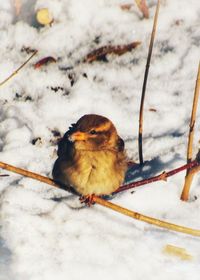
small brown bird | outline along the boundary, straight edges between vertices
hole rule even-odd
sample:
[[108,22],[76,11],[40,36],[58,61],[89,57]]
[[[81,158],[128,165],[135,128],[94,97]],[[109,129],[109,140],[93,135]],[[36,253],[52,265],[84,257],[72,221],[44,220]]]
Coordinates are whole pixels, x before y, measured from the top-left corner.
[[85,115],[78,120],[77,123],[72,125],[58,144],[58,157],[54,165],[52,174],[55,181],[63,185],[74,188],[75,192],[83,196],[85,201],[92,201],[92,195],[108,195],[115,191],[123,182],[127,168],[127,162],[124,147],[124,142],[118,135],[115,127],[111,121],[105,117],[93,114]]

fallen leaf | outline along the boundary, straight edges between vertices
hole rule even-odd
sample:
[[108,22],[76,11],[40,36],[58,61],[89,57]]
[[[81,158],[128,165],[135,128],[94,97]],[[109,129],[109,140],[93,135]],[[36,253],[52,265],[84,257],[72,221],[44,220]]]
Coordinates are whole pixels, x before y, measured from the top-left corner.
[[193,256],[188,253],[185,248],[181,248],[173,245],[168,245],[170,244],[166,245],[163,249],[163,253],[180,258],[182,260],[192,260],[193,258]]
[[157,112],[157,110],[153,108],[150,108],[149,111],[152,112]]
[[149,10],[145,0],[135,0],[136,3],[140,11],[141,11],[145,18],[149,18]]
[[36,14],[36,18],[38,22],[42,25],[47,25],[52,23],[53,22],[53,18],[48,9],[47,8],[43,8],[43,9],[38,10]]
[[124,10],[130,10],[133,5],[134,4],[122,4],[124,5],[120,5],[121,9]]
[[46,57],[40,60],[34,64],[34,68],[37,69],[44,65],[46,65],[50,63],[55,63],[56,61],[56,59],[50,56],[49,56],[47,57]]
[[138,41],[125,45],[109,46],[104,46],[97,49],[89,53],[84,60],[84,62],[92,62],[96,60],[105,60],[105,56],[108,54],[109,54],[113,53],[117,55],[121,55],[125,53],[130,51],[135,48],[142,43]]

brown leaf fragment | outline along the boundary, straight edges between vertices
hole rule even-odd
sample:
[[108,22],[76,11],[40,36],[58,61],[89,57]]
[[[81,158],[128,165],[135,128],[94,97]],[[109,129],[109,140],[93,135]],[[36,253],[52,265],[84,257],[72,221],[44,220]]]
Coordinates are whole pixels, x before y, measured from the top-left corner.
[[46,65],[50,63],[56,62],[56,59],[50,56],[46,57],[40,60],[34,64],[34,68],[37,69],[44,65]]
[[121,9],[124,10],[130,10],[133,5],[134,4],[122,4],[124,5],[120,5]]
[[149,111],[152,112],[156,112],[158,111],[154,108],[149,108]]
[[120,56],[121,55],[125,53],[130,51],[135,48],[142,43],[138,41],[125,45],[121,45],[113,46],[112,45],[108,46],[104,46],[97,49],[96,49],[88,54],[84,59],[84,62],[92,62],[98,60],[105,60],[106,55],[109,54],[113,53]]
[[140,11],[141,11],[145,18],[149,18],[149,10],[145,0],[135,0],[136,3]]

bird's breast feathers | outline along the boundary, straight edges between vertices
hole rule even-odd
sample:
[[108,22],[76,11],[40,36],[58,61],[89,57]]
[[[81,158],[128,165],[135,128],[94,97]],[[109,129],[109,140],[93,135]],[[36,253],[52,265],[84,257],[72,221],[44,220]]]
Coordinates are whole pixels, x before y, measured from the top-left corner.
[[123,182],[126,170],[126,162],[125,155],[126,154],[108,150],[96,151],[82,151],[80,150],[76,152],[74,160],[75,164],[67,165],[65,171],[67,178],[68,182],[75,188],[77,192],[83,195],[91,194],[95,193],[97,195],[105,194],[109,194],[116,190]]

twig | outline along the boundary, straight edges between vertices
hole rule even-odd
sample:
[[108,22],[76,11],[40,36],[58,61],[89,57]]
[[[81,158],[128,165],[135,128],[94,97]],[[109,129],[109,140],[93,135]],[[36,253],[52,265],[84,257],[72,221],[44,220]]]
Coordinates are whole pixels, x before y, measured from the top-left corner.
[[200,230],[193,229],[170,223],[163,221],[150,217],[146,216],[141,214],[122,207],[113,203],[107,201],[99,197],[97,197],[95,196],[93,200],[95,202],[103,206],[111,209],[122,214],[141,221],[163,228],[175,231],[180,232],[191,235],[196,236],[200,236]]
[[[142,214],[132,211],[114,204],[96,196],[93,196],[93,201],[103,206],[111,209],[122,214],[133,218],[147,223],[155,225],[159,227],[168,229],[188,234],[195,236],[200,236],[200,230],[193,229],[177,225],[162,221],[157,219],[142,215]],[[60,187],[53,180],[47,177],[19,168],[16,167],[2,162],[0,162],[0,168],[2,168],[19,174],[48,184],[54,187]]]
[[40,175],[36,173],[31,172],[27,170],[16,167],[3,162],[0,162],[0,168],[16,173],[26,177],[28,177],[42,182],[53,186],[59,188],[59,186],[51,179],[47,177]]
[[157,23],[158,16],[160,4],[160,1],[158,0],[157,3],[156,10],[154,18],[153,28],[152,30],[149,48],[146,66],[145,70],[143,86],[142,91],[141,101],[140,105],[139,124],[138,144],[139,152],[139,157],[140,163],[142,166],[143,162],[143,152],[142,143],[143,125],[143,117],[144,103],[146,88],[148,75],[150,64],[153,46],[155,35]]
[[[200,62],[199,64],[198,71],[195,89],[194,94],[193,105],[192,110],[190,123],[190,127],[188,139],[187,159],[187,162],[190,163],[192,159],[193,148],[194,130],[195,123],[196,119],[196,114],[198,101],[200,88]],[[193,181],[194,173],[195,172],[191,173],[190,169],[188,169],[185,177],[185,181],[183,189],[181,196],[181,200],[187,201],[189,197],[189,193],[192,182]]]
[[0,86],[4,85],[7,81],[8,81],[20,71],[33,57],[34,56],[35,56],[38,51],[36,50],[19,68],[16,69],[18,70],[16,70],[8,77],[3,81],[0,83]]
[[156,176],[138,181],[127,184],[120,187],[114,192],[112,193],[115,194],[137,187],[147,184],[149,184],[157,181],[162,180],[166,181],[168,177],[170,177],[186,169],[190,169],[191,171],[191,173],[194,169],[196,173],[197,172],[200,170],[199,162],[196,160],[182,166],[167,172],[164,171],[164,172]]

